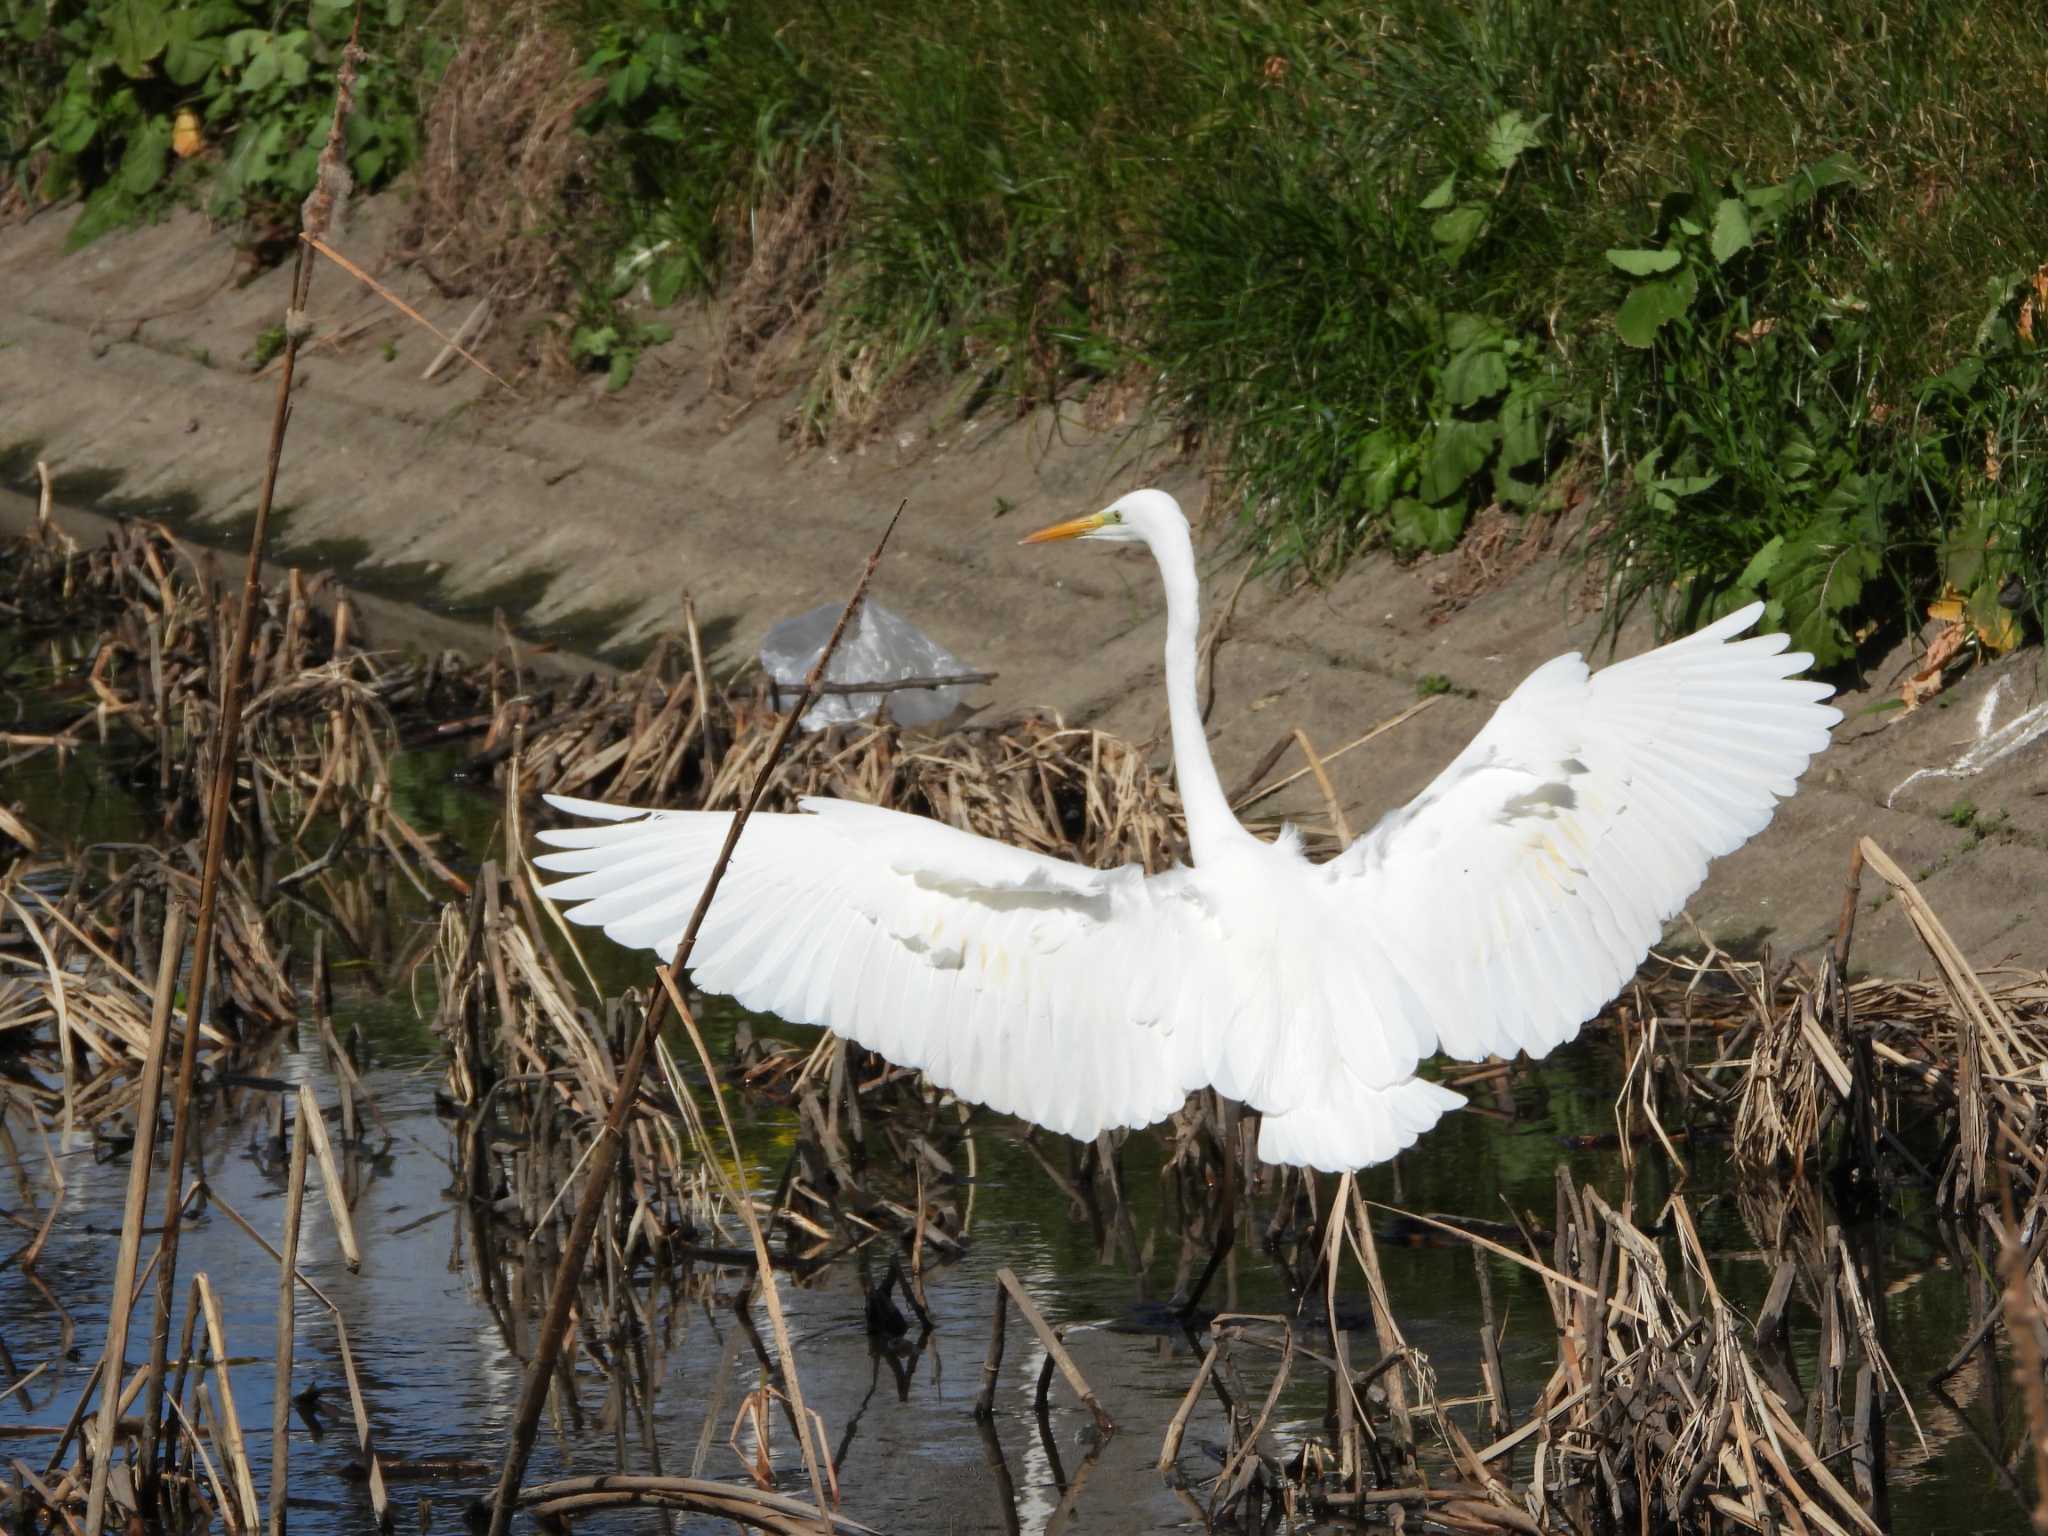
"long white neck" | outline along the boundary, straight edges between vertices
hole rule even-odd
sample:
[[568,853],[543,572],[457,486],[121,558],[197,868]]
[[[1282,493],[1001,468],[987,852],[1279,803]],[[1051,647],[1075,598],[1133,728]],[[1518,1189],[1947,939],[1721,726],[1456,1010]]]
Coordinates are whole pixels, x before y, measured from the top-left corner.
[[1186,817],[1191,857],[1197,865],[1219,853],[1231,843],[1251,838],[1231,811],[1208,748],[1198,695],[1199,582],[1192,545],[1183,523],[1169,533],[1148,542],[1160,568],[1166,594],[1167,624],[1165,666],[1176,777]]

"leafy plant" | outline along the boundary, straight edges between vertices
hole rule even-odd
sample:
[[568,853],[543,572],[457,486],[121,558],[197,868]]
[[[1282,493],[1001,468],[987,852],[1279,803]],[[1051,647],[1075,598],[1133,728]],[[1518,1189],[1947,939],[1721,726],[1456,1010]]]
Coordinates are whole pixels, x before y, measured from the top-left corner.
[[1936,527],[1940,596],[1989,649],[2010,650],[2021,639],[2021,614],[2031,615],[2038,631],[2048,613],[2048,474],[2042,468],[2042,444],[2048,440],[2048,371],[2044,371],[2041,334],[2048,326],[2048,265],[2029,276],[2006,276],[1990,283],[1990,304],[1968,355],[1918,388],[1905,450],[1909,476]]
[[270,325],[259,331],[246,355],[252,370],[260,370],[271,361],[283,353],[287,340],[287,333],[283,325]]
[[622,311],[616,309],[610,318],[577,326],[572,332],[570,347],[572,359],[582,366],[607,374],[607,390],[614,392],[623,389],[632,378],[642,351],[671,339],[673,329],[661,322],[637,321]]
[[613,194],[632,219],[624,232],[640,257],[634,264],[658,308],[670,305],[684,292],[706,290],[715,279],[725,165],[692,166],[692,150],[701,150],[722,106],[715,93],[729,11],[728,0],[633,0],[615,6],[593,26],[582,72],[603,89],[579,114],[579,129],[604,146],[619,183]]
[[[311,0],[305,25],[280,26],[272,9],[246,0],[206,0],[175,6],[130,0],[0,0],[0,51],[19,45],[44,62],[40,86],[12,120],[9,153],[17,167],[35,166],[35,192],[45,201],[76,193],[84,205],[69,237],[75,246],[197,194],[202,177],[210,177],[209,208],[217,217],[242,219],[297,202],[309,191],[332,111],[335,71],[354,19],[354,0]],[[406,38],[407,0],[382,0],[365,20],[367,51],[349,124],[350,166],[359,186],[376,187],[410,162],[414,147],[414,115],[404,64],[391,50]]]
[[1904,513],[1905,486],[1869,396],[1865,303],[1821,288],[1808,263],[1826,193],[1860,184],[1853,165],[1830,156],[1771,186],[1748,186],[1739,177],[1665,196],[1651,242],[1607,250],[1606,263],[1630,280],[1612,321],[1624,349],[1624,395],[1638,402],[1630,433],[1642,445],[1606,543],[1622,604],[1645,595],[1678,628],[1755,598],[1766,601],[1765,625],[1783,628],[1824,667],[1853,656],[1877,594],[1902,590],[1912,550],[1898,548],[1893,525]]

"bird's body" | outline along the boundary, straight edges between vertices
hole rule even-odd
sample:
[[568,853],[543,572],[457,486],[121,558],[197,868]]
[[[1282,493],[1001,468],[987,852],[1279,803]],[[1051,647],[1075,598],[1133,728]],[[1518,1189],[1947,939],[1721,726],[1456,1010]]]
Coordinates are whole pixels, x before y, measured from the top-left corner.
[[[1425,1056],[1539,1055],[1572,1036],[1623,985],[1715,858],[1760,831],[1839,718],[1781,635],[1738,640],[1759,612],[1750,607],[1682,640],[1592,674],[1575,653],[1539,667],[1433,784],[1329,863],[1310,863],[1292,832],[1269,844],[1248,833],[1227,809],[1195,704],[1195,570],[1185,519],[1163,492],[1142,492],[1047,535],[1143,539],[1159,560],[1168,591],[1167,680],[1178,780],[1188,818],[1191,864],[1148,877],[1137,865],[1098,871],[882,808],[823,798],[749,820],[694,947],[695,983],[786,1019],[824,1025],[965,1098],[1078,1137],[1163,1119],[1197,1088],[1212,1087],[1263,1112],[1259,1154],[1269,1161],[1344,1170],[1388,1159],[1462,1100],[1415,1074]],[[669,953],[679,941],[729,827],[728,813],[652,812],[551,797],[557,807],[601,824],[540,834],[559,849],[537,862],[571,877],[547,888],[574,921],[601,925],[618,942]]]

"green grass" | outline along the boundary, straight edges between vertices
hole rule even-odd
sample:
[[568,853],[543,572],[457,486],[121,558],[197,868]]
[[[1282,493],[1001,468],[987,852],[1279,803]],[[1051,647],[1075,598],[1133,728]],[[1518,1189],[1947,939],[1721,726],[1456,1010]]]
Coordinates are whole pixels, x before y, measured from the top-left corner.
[[[757,331],[802,335],[800,427],[815,438],[856,436],[916,402],[975,413],[1146,385],[1153,405],[1219,453],[1242,538],[1272,569],[1328,576],[1363,549],[1444,550],[1481,507],[1589,507],[1581,550],[1601,561],[1618,612],[1644,603],[1669,627],[1694,623],[1756,595],[1824,663],[1843,663],[1897,632],[1915,604],[1952,586],[1980,631],[2003,642],[2017,613],[2037,632],[2048,601],[2048,502],[2039,467],[2048,411],[2035,319],[2048,305],[2048,183],[2045,13],[2029,0],[1387,0],[1376,7],[1179,0],[1108,6],[1089,0],[548,0],[593,89],[577,122],[590,147],[559,211],[561,255],[581,295],[563,321],[565,349],[621,387],[662,326],[647,314],[693,294],[741,292]],[[445,56],[459,19],[444,8],[416,18],[402,47],[416,60]],[[17,101],[6,113],[21,166],[41,115]],[[0,41],[44,0],[0,0]],[[60,0],[60,22],[113,7]],[[124,159],[104,148],[97,173],[117,180]]]

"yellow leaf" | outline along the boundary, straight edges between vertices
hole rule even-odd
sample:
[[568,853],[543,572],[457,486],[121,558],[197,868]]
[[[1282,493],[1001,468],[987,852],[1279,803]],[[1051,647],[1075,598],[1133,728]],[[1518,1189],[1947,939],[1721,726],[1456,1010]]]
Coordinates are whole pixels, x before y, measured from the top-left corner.
[[189,158],[201,151],[205,146],[199,118],[190,107],[179,109],[174,119],[172,139],[173,152],[180,158]]
[[2004,655],[2017,648],[2021,640],[2021,630],[2016,614],[2001,608],[1991,623],[1976,622],[1973,626],[1980,643],[1993,654]]

